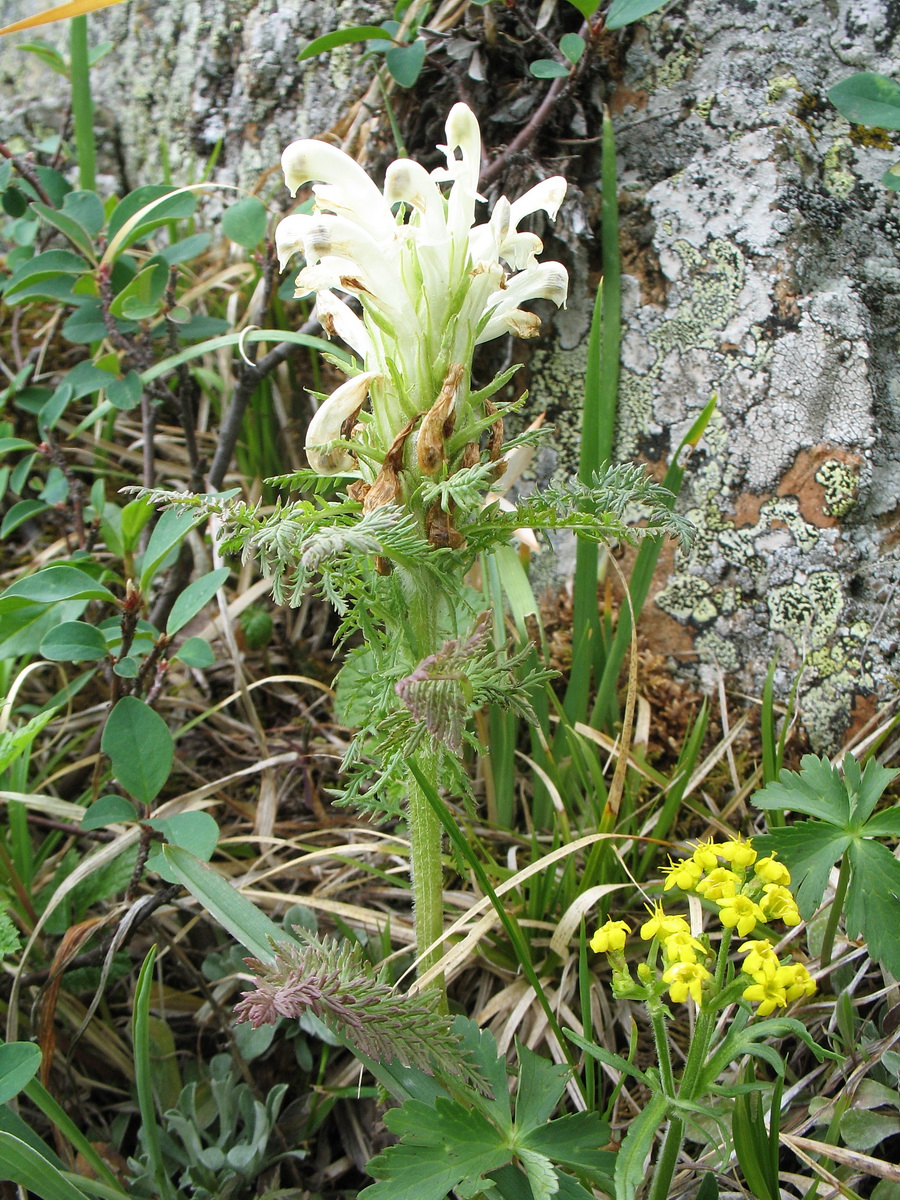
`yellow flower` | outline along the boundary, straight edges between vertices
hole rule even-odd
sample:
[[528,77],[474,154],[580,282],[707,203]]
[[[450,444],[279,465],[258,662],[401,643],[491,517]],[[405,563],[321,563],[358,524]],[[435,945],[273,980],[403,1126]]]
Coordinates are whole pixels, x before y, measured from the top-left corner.
[[702,943],[691,936],[689,932],[682,931],[672,934],[664,939],[663,944],[667,962],[672,963],[680,962],[685,963],[696,963],[698,950],[705,958],[706,950]]
[[763,891],[763,895],[760,899],[760,906],[769,917],[782,920],[786,925],[792,927],[800,924],[801,918],[794,898],[787,888],[777,884],[765,884]]
[[681,917],[668,915],[663,911],[662,904],[658,902],[652,906],[646,906],[651,918],[640,927],[640,935],[643,940],[649,940],[656,936],[665,939],[676,933],[685,932],[690,933],[690,928],[687,922]]
[[736,928],[739,936],[746,937],[755,927],[760,922],[764,923],[766,918],[761,908],[747,896],[737,895],[716,901],[720,907],[719,916],[724,928]]
[[710,978],[710,972],[704,967],[698,963],[677,962],[668,968],[663,975],[663,981],[670,985],[669,994],[673,1002],[683,1003],[689,994],[696,1004],[700,1005],[702,1001],[702,985],[704,980]]
[[589,944],[591,949],[597,953],[606,953],[623,950],[627,936],[631,931],[630,927],[623,921],[609,920],[596,931]]
[[788,1002],[785,988],[778,983],[776,977],[752,984],[746,988],[742,994],[744,999],[759,1004],[757,1011],[760,1016],[767,1016],[777,1007],[785,1007]]
[[699,842],[695,848],[692,856],[695,862],[697,862],[704,871],[711,871],[717,868],[718,864],[718,858],[716,845],[710,838],[705,841]]
[[662,868],[666,878],[664,885],[664,892],[676,886],[683,891],[691,891],[702,875],[704,869],[693,857],[679,862],[674,862],[670,855],[668,868]]
[[764,940],[751,940],[742,944],[738,950],[747,956],[742,965],[742,971],[750,975],[758,982],[763,983],[765,979],[774,977],[780,965],[779,960],[770,943]]
[[712,901],[735,896],[742,881],[736,873],[726,868],[716,868],[698,882],[695,887],[697,893],[706,897]]
[[724,842],[717,846],[717,853],[733,865],[741,869],[745,869],[754,863],[757,857],[756,851],[752,849],[750,841],[744,841],[740,836]]
[[776,862],[775,857],[777,852],[773,852],[771,856],[760,859],[754,864],[754,873],[766,883],[788,886],[790,882],[790,873],[783,863]]
[[785,989],[786,1002],[790,1003],[804,996],[811,996],[816,990],[816,984],[803,964],[795,963],[788,966],[780,967],[775,976],[775,982]]

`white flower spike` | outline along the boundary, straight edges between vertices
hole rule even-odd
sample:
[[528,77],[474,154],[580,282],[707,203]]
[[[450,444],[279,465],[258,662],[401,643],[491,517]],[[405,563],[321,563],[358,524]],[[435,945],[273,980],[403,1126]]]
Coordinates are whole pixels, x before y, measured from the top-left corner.
[[[510,331],[522,337],[535,337],[541,321],[521,306],[538,297],[565,304],[568,280],[562,264],[536,261],[543,248],[539,237],[518,227],[527,215],[541,210],[554,219],[567,191],[563,177],[546,179],[512,202],[501,196],[488,222],[475,225],[482,140],[477,120],[466,104],[455,104],[446,120],[445,166],[431,172],[406,158],[389,165],[382,192],[357,163],[330,144],[306,139],[287,147],[281,161],[290,192],[310,183],[316,200],[313,214],[286,216],[275,234],[281,268],[296,254],[306,261],[297,278],[297,295],[317,293],[319,315],[329,336],[336,334],[361,358],[364,372],[337,389],[316,413],[306,438],[309,463],[319,473],[353,473],[369,485],[375,482],[380,462],[405,456],[400,470],[410,484],[420,473],[415,448],[425,414],[431,413],[449,378],[458,379],[442,434],[449,474],[467,464],[478,450],[488,415],[483,401],[470,401],[470,372],[475,345]],[[344,447],[333,447],[346,420],[369,399],[372,416],[364,416],[352,435],[364,452],[357,458]],[[361,318],[334,293],[355,297],[362,309]],[[430,455],[428,473],[441,468]]]

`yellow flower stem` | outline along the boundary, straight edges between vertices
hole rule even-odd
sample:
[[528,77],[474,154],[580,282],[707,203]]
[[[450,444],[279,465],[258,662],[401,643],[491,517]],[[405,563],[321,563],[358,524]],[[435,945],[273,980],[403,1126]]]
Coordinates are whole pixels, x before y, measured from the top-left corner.
[[[699,1007],[695,1029],[677,1093],[679,1101],[694,1102],[703,1068],[706,1064],[715,1027],[715,1009],[712,1004]],[[673,1116],[670,1120],[661,1152],[655,1167],[651,1189],[648,1200],[668,1200],[672,1181],[685,1134],[685,1122],[679,1117]],[[724,928],[714,975],[714,996],[721,992],[724,982],[732,931]],[[660,1049],[655,1022],[654,1033],[660,1058],[661,1074],[665,1079],[665,1062],[669,1060],[668,1043],[664,1054]],[[654,1015],[651,1009],[650,1014],[653,1023]]]

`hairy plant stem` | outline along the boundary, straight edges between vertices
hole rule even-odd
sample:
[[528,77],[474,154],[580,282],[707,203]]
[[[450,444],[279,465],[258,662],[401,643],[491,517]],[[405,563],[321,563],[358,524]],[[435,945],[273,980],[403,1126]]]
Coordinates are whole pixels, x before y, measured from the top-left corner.
[[[439,819],[423,793],[412,773],[407,772],[415,933],[420,975],[440,959],[441,946],[428,950],[443,934],[443,914],[441,849],[442,833]],[[416,662],[435,653],[439,645],[439,616],[442,596],[431,575],[423,571],[407,571],[400,568],[409,606],[409,621],[406,636]],[[419,771],[437,791],[439,787],[439,755],[434,745],[418,751],[413,758]],[[445,983],[442,975],[436,982],[440,995],[439,1008],[446,1011]]]
[[831,962],[835,938],[851,874],[849,856],[845,853],[842,859],[837,883],[834,896],[829,913],[821,947],[821,965],[823,969],[827,968]]

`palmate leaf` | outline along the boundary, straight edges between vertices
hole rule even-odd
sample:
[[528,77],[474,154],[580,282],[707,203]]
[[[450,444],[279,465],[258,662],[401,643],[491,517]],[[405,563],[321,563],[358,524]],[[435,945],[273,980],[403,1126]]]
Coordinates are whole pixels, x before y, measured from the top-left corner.
[[757,807],[764,809],[788,809],[838,825],[844,825],[850,818],[850,805],[847,789],[837,769],[826,759],[811,755],[802,757],[800,773],[784,769],[780,771],[778,780],[771,783],[754,795],[752,803]]
[[806,921],[822,903],[831,868],[851,843],[852,837],[842,832],[839,826],[824,821],[806,820],[787,827],[771,831],[763,836],[754,838],[754,845],[761,853],[770,854],[774,849],[790,871],[800,914]]
[[849,852],[853,874],[847,896],[846,921],[848,935],[852,937],[859,933],[865,938],[871,956],[884,964],[894,977],[900,977],[900,864],[885,846],[872,840],[860,839],[851,844]]

